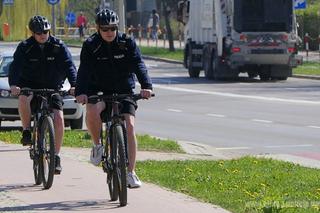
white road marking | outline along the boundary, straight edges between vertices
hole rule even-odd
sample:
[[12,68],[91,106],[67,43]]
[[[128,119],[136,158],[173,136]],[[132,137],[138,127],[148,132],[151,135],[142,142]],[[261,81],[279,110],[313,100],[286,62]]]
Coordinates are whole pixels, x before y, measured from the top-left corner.
[[259,100],[268,101],[273,101],[290,103],[309,104],[316,105],[320,105],[320,101],[298,100],[300,99],[287,99],[272,97],[265,97],[249,95],[243,95],[231,93],[216,92],[210,91],[199,90],[182,88],[169,86],[165,85],[153,84],[153,87],[156,88],[164,89],[174,91],[185,92],[202,94],[215,95],[219,96],[228,97],[242,98]]
[[149,68],[154,67],[158,67],[158,64],[152,64],[146,63],[146,67]]
[[311,147],[314,145],[312,144],[299,144],[297,145],[277,145],[263,146],[266,148],[293,148],[297,147],[295,148],[302,147]]
[[214,148],[217,150],[244,150],[253,149],[250,147],[222,147],[218,148]]
[[174,74],[163,74],[164,76],[173,77],[178,77],[178,75]]
[[273,121],[266,120],[258,119],[250,119],[255,122],[268,123],[273,123]]
[[301,88],[291,88],[287,87],[289,88],[285,88],[283,89],[290,90],[299,90]]
[[167,109],[168,111],[175,112],[180,112],[178,113],[182,112],[182,110],[174,109]]
[[208,113],[210,114],[206,114],[207,116],[216,117],[221,117],[219,118],[223,117],[227,117],[225,115],[219,114],[214,114]]
[[306,126],[310,128],[320,129],[320,126]]

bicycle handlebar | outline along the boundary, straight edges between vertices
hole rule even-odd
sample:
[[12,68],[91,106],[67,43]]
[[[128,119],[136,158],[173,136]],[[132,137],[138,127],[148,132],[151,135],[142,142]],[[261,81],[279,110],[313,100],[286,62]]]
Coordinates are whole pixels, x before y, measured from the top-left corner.
[[43,88],[44,89],[36,89],[26,88],[22,88],[20,91],[20,95],[29,95],[36,94],[47,95],[51,95],[55,93],[57,93],[61,95],[61,96],[65,96],[69,95],[69,92],[65,90],[59,90]]
[[[141,94],[115,94],[117,93],[110,95],[103,95],[103,93],[99,94],[99,93],[96,95],[88,97],[88,103],[95,103],[101,101],[108,102],[112,102],[119,101],[128,97],[132,97],[135,101],[142,99],[147,99],[143,97],[142,98]],[[156,95],[153,93],[152,92],[151,97],[153,97]]]

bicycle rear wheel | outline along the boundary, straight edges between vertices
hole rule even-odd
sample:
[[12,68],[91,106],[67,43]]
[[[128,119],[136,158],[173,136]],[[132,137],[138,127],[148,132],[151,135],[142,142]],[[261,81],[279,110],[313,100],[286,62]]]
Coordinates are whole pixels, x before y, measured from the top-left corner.
[[52,185],[54,176],[55,166],[55,145],[54,130],[53,121],[51,117],[50,116],[46,116],[42,121],[40,133],[40,141],[41,145],[40,156],[40,165],[42,176],[42,178],[44,189],[49,189]]
[[115,169],[117,176],[118,184],[119,196],[120,206],[124,206],[127,205],[127,181],[126,160],[125,139],[124,133],[123,126],[119,124],[113,126],[113,133],[112,137],[114,142],[117,143],[117,147],[114,151],[116,152],[117,159],[116,157],[116,164]]
[[39,144],[38,139],[39,131],[36,120],[35,122],[34,120],[34,124],[32,138],[32,148],[31,152],[33,163],[34,178],[35,182],[36,185],[40,185],[42,183],[42,179],[41,170],[39,164]]

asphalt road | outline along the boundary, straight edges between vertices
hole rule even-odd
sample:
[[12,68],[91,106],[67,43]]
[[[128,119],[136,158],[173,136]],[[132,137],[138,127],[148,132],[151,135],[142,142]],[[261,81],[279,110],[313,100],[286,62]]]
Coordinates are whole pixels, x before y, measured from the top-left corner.
[[158,62],[147,61],[155,86],[156,98],[139,105],[143,109],[138,112],[137,121],[137,131],[163,137],[167,137],[178,140],[196,142],[211,145],[221,152],[239,154],[286,153],[320,157],[320,117],[320,90],[319,81],[302,79],[290,78],[286,81],[270,82],[262,82],[256,79],[252,80],[244,77],[235,82],[226,82],[210,81],[202,77],[198,79],[189,79],[186,70],[177,65]]
[[[181,65],[155,61],[145,60],[153,80],[156,97],[148,101],[140,101],[137,116],[136,129],[139,134],[147,134],[176,140],[210,145],[220,152],[233,155],[277,153],[303,156],[320,160],[320,89],[318,80],[290,78],[286,81],[280,81],[262,82],[257,79],[250,80],[245,76],[241,77],[239,81],[231,82],[224,82],[208,80],[202,76],[198,79],[190,79],[186,71]],[[70,48],[77,66],[79,63],[79,48]]]

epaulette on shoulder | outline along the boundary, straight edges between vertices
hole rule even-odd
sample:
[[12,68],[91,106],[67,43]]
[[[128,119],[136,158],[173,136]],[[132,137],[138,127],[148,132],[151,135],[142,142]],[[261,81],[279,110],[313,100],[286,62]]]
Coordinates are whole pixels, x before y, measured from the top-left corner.
[[119,35],[118,40],[118,44],[120,49],[123,50],[127,50],[127,40],[129,39],[125,33],[123,33]]
[[97,34],[94,34],[92,35],[85,41],[88,47],[92,53],[96,53],[100,48],[102,44],[102,42],[98,39],[97,38]]
[[55,38],[54,37],[51,41],[52,46],[53,48],[53,52],[55,53],[59,53],[60,49],[63,44],[62,40]]
[[30,41],[26,40],[25,40],[20,43],[20,44],[24,52],[26,53],[30,52],[31,48],[32,50],[33,45]]
[[96,33],[95,33],[91,35],[87,38],[87,40],[85,41],[90,42],[91,42],[97,38],[98,34]]

